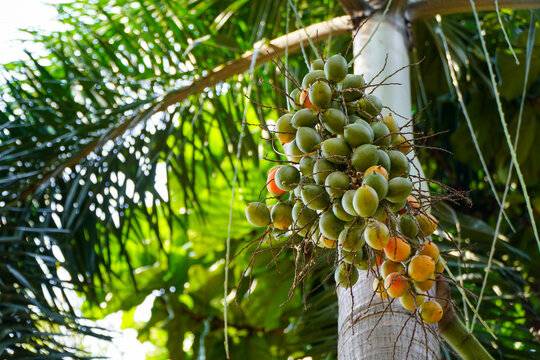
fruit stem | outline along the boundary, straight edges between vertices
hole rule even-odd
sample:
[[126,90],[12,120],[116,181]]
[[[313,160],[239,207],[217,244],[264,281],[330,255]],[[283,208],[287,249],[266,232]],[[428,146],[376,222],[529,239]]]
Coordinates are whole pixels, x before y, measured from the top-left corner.
[[455,311],[450,300],[450,290],[447,281],[441,276],[437,276],[437,296],[444,310],[444,315],[438,325],[440,334],[452,349],[464,360],[492,360],[494,359],[474,335],[470,333]]

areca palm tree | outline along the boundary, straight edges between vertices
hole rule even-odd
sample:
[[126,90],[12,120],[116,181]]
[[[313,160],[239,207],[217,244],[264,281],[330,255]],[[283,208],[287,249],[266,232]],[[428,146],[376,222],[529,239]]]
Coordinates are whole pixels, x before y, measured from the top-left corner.
[[[478,258],[452,255],[449,267],[454,273],[482,277],[493,237],[497,240],[497,211],[508,171],[508,149],[486,152],[494,130],[486,128],[477,104],[483,92],[494,91],[485,60],[497,64],[507,119],[524,115],[525,143],[533,143],[534,84],[537,80],[535,16],[528,12],[504,12],[509,40],[494,13],[471,14],[471,2],[406,1],[278,1],[175,2],[162,0],[76,2],[59,6],[59,17],[67,26],[63,32],[33,35],[48,48],[47,56],[28,55],[28,60],[5,65],[1,116],[2,250],[0,305],[2,313],[2,351],[8,358],[90,356],[67,345],[61,334],[80,333],[107,338],[108,333],[87,325],[81,317],[97,318],[118,310],[126,311],[126,324],[138,329],[140,337],[160,345],[170,358],[223,358],[222,288],[226,237],[232,241],[231,285],[227,287],[230,352],[234,358],[302,356],[335,357],[346,359],[364,356],[403,357],[439,356],[439,341],[428,334],[425,341],[411,342],[415,335],[398,311],[370,321],[354,321],[370,293],[363,282],[353,290],[358,301],[351,313],[350,298],[340,291],[335,299],[333,285],[328,279],[328,263],[320,262],[302,288],[292,290],[293,254],[272,248],[259,249],[255,240],[260,236],[240,220],[243,200],[258,197],[263,170],[270,165],[260,158],[275,159],[266,133],[268,119],[275,119],[285,106],[283,67],[298,79],[304,74],[305,62],[337,50],[346,54],[358,71],[372,76],[383,68],[382,78],[398,70],[400,87],[380,87],[379,94],[388,106],[405,115],[423,115],[424,129],[445,127],[463,133],[453,120],[483,129],[473,136],[483,154],[484,172],[479,175],[476,164],[456,170],[447,165],[434,165],[438,159],[422,153],[429,174],[437,173],[448,182],[478,186],[482,204],[496,205],[488,224],[445,207],[440,216],[454,239],[485,241],[468,250]],[[512,320],[499,327],[483,319],[496,319],[502,310],[496,299],[483,300],[489,309],[476,313],[467,291],[480,291],[481,284],[472,283],[454,297],[469,329],[459,328],[463,336],[470,332],[479,313],[482,323],[473,329],[491,353],[518,358],[536,346],[527,327],[538,330],[537,304],[531,303],[526,251],[534,241],[526,211],[507,210],[508,223],[529,241],[526,245],[504,244],[506,253],[494,258],[494,275],[501,292],[518,294]],[[149,322],[137,325],[129,312],[151,294],[155,298]],[[495,60],[484,56],[474,17],[482,16],[488,51],[497,51]],[[536,160],[519,163],[528,186],[535,186]],[[477,161],[475,151],[464,152],[443,138],[444,147],[457,149],[462,161]],[[242,198],[232,198],[232,229],[228,237],[230,187],[240,187]],[[536,1],[501,1],[501,5],[523,9],[538,6]],[[77,292],[86,298],[82,313],[69,305]],[[496,2],[476,0],[477,10],[495,10]],[[518,159],[527,158],[529,149],[517,146]],[[526,349],[516,348],[509,338],[517,335]],[[409,71],[409,52],[421,62]],[[519,208],[526,198],[514,195],[513,204]],[[483,177],[494,181],[493,189],[481,185]],[[512,81],[515,70],[529,76]],[[456,115],[474,106],[473,116]],[[436,18],[436,14],[466,13],[452,17]],[[409,85],[413,88],[415,105],[411,104]],[[523,84],[531,94],[528,99],[521,91]],[[522,67],[512,65],[514,52]],[[196,339],[184,350],[185,339]],[[523,100],[526,112],[518,110]]]

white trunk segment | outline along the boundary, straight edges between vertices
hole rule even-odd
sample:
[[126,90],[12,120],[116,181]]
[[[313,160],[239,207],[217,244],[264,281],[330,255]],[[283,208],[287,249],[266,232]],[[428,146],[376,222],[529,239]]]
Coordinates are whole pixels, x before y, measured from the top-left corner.
[[[402,308],[396,299],[390,307],[388,299],[383,301],[373,294],[372,283],[374,278],[366,271],[360,271],[360,279],[352,289],[338,288],[339,317],[338,322],[338,359],[343,360],[357,360],[374,359],[378,360],[395,359],[439,359],[439,343],[432,330],[426,329],[406,311]],[[409,64],[409,58],[403,18],[387,18],[383,20],[380,16],[371,19],[363,25],[353,41],[353,52],[355,56],[364,48],[355,61],[354,66],[355,73],[364,75],[367,82],[383,69],[385,58],[388,54],[386,67],[373,83],[378,83],[395,71]],[[402,84],[396,85],[379,86],[374,92],[381,100],[383,104],[407,119],[394,115],[400,127],[404,126],[411,117],[410,71],[408,67],[400,71],[387,81]],[[401,131],[412,133],[412,126],[408,126]],[[379,26],[367,46],[366,43],[378,25]],[[411,173],[417,175],[415,167],[411,167]],[[416,158],[415,160],[416,168],[421,169]],[[426,184],[422,184],[423,190],[427,190]],[[390,112],[386,108],[383,113]],[[385,309],[384,315],[380,316]]]

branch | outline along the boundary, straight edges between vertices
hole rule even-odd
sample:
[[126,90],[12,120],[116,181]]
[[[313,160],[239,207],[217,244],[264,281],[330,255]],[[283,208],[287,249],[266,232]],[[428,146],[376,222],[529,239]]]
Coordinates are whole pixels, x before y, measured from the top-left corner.
[[[157,112],[164,111],[170,106],[219,83],[235,75],[241,74],[248,70],[253,56],[253,50],[245,53],[239,58],[214,68],[208,75],[195,80],[188,86],[169,92],[151,106],[135,116],[128,119],[109,130],[102,136],[86,145],[75,155],[49,172],[36,182],[21,192],[20,199],[25,200],[53,178],[61,174],[65,168],[75,165],[92,153],[100,149],[104,144],[121,136],[129,129],[144,121]],[[352,32],[352,24],[349,16],[342,16],[330,20],[311,25],[276,38],[265,43],[254,45],[258,52],[256,60],[258,66],[284,54],[287,48],[289,53],[298,51],[302,43],[307,43],[309,37],[314,43],[323,41],[332,36]]]
[[438,324],[439,332],[444,339],[461,358],[465,360],[493,360],[493,358],[473,334],[469,332],[455,311],[451,301],[450,289],[447,281],[444,277],[439,275],[437,278],[436,289],[436,296],[444,311],[443,317]]
[[[256,60],[258,66],[284,54],[288,44],[288,49],[289,53],[297,51],[300,47],[301,43],[307,43],[309,38],[315,43],[326,40],[329,36],[352,32],[352,25],[349,16],[342,16],[327,21],[311,25],[274,39],[265,44],[259,45],[257,44],[253,47],[258,48],[258,53]],[[187,98],[190,95],[201,92],[207,87],[211,87],[235,75],[241,74],[248,70],[253,56],[253,50],[245,53],[238,59],[219,66],[210,72],[210,74],[198,80],[196,80],[190,85],[167,94],[158,110],[159,111],[165,110],[169,106]]]
[[[409,4],[407,11],[407,15],[408,19],[413,20],[432,17],[438,14],[441,15],[447,15],[470,12],[472,11],[469,0],[454,0],[450,1],[446,0],[423,0]],[[507,8],[515,10],[524,9],[531,9],[540,8],[540,1],[536,0],[499,0],[499,6],[502,8]],[[495,11],[495,0],[475,0],[477,11]]]

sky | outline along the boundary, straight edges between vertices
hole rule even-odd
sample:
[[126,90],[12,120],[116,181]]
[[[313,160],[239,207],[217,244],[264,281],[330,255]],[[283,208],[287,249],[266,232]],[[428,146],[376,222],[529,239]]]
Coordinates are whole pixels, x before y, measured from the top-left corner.
[[0,63],[4,63],[20,59],[24,57],[24,49],[26,48],[32,51],[40,51],[40,48],[28,43],[24,43],[19,40],[29,39],[28,35],[17,30],[21,28],[27,28],[35,30],[52,30],[60,28],[59,24],[55,21],[56,13],[55,9],[48,4],[61,2],[62,0],[0,0]]
[[[54,8],[47,4],[59,3],[67,0],[0,0],[0,64],[25,58],[24,49],[34,52],[44,51],[41,47],[20,40],[28,40],[30,36],[18,30],[22,28],[43,31],[59,30],[62,26],[55,20],[57,14]],[[98,321],[96,325],[112,330],[114,335],[114,340],[110,343],[87,338],[82,339],[83,346],[94,355],[103,355],[115,360],[144,360],[147,354],[153,350],[153,346],[148,343],[141,344],[136,338],[137,332],[132,329],[120,329],[122,313],[114,313],[102,320]],[[143,322],[149,319],[153,299],[151,296],[136,309],[136,319]]]

